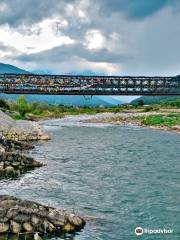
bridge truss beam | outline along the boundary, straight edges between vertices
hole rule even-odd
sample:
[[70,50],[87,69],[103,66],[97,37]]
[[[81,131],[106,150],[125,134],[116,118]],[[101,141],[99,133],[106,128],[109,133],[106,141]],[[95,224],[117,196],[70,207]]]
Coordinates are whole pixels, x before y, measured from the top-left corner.
[[121,76],[86,76],[64,75],[37,75],[29,74],[25,75],[17,74],[0,74],[0,92],[10,94],[39,94],[62,95],[180,95],[180,76],[172,77],[146,77],[140,76],[136,77],[128,76],[123,77]]

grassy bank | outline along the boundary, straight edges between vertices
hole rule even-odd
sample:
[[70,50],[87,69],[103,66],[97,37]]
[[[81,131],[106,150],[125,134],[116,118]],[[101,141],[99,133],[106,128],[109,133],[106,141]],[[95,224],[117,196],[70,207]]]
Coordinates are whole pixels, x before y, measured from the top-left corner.
[[150,115],[152,116],[143,117],[141,118],[141,122],[143,125],[150,126],[165,126],[170,128],[174,126],[180,125],[180,113],[170,113],[172,114],[164,115],[163,114],[157,115]]
[[42,119],[59,118],[69,115],[89,114],[91,115],[99,113],[104,113],[106,112],[115,113],[112,118],[103,119],[97,120],[99,119],[93,120],[96,121],[107,122],[117,124],[138,124],[144,126],[151,126],[157,128],[166,128],[170,129],[179,128],[180,124],[180,98],[173,101],[163,102],[158,104],[146,105],[141,101],[133,105],[128,105],[109,107],[77,107],[73,106],[53,105],[45,103],[36,102],[32,103],[27,102],[25,96],[20,96],[17,101],[10,101],[0,100],[0,106],[4,111],[8,111],[12,116],[13,118],[17,119],[38,120]]
[[0,100],[0,108],[11,113],[12,117],[18,120],[19,119],[36,120],[54,118],[61,118],[68,115],[90,114],[95,114],[99,113],[110,112],[115,113],[123,111],[125,109],[129,109],[130,107],[131,106],[127,106],[121,107],[122,106],[114,107],[82,107],[72,106],[56,105],[38,102],[29,103],[24,96],[20,96],[18,100],[16,101],[9,101],[1,99]]
[[173,131],[180,132],[180,99],[173,100],[175,101],[162,102],[158,104],[147,105],[143,105],[141,102],[137,105],[138,104],[132,105],[128,108],[130,109],[124,109],[120,112],[117,114],[110,117],[103,118],[99,119],[91,119],[90,121],[95,123],[96,122],[101,122],[114,124],[119,125],[127,125],[136,124],[136,125],[148,127]]

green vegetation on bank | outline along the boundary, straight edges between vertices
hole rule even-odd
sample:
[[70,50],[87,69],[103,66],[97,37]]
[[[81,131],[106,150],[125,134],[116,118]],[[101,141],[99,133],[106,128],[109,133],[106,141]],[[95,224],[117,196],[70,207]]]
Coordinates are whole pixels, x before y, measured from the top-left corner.
[[[125,105],[110,107],[81,107],[58,105],[54,105],[45,103],[37,102],[31,103],[27,102],[25,96],[20,96],[17,101],[8,101],[0,98],[0,108],[10,113],[13,118],[18,119],[23,119],[34,120],[54,118],[61,118],[67,115],[89,114],[93,114],[109,112],[113,113],[128,112],[142,113],[141,116],[131,116],[127,115],[127,122],[136,121],[142,125],[149,126],[162,126],[170,128],[180,125],[180,98],[175,100],[167,101],[162,101],[158,104],[144,105],[142,98],[133,105]],[[114,122],[119,121],[121,122],[121,114],[116,117],[112,117]],[[112,119],[107,120],[111,121]]]
[[141,118],[141,122],[143,125],[150,126],[165,126],[170,128],[176,126],[180,125],[180,113],[170,113],[172,114],[163,115],[163,114],[147,116],[145,117],[141,117],[140,120]]
[[23,119],[36,120],[40,119],[57,118],[61,118],[67,115],[89,114],[95,114],[99,113],[108,112],[117,113],[123,111],[124,109],[128,109],[132,107],[128,106],[124,106],[104,107],[84,107],[70,106],[47,104],[49,103],[35,102],[31,103],[27,102],[25,97],[24,96],[20,96],[17,101],[7,101],[3,99],[0,99],[0,108],[10,112],[13,118],[17,119]]
[[147,107],[147,112],[149,108],[149,110],[158,110],[162,108],[180,108],[180,97],[178,98],[174,99],[176,100],[171,100],[167,101],[163,100],[158,103],[153,104],[145,105],[145,101],[144,103],[143,99],[141,99],[137,100],[134,104],[130,104],[134,107],[143,107],[145,110]]
[[[174,100],[172,97],[170,100],[163,100],[159,101],[159,103],[147,105],[144,105],[143,98],[138,99],[136,102],[133,106],[137,107],[137,108],[141,109],[141,112],[152,112],[152,114],[148,115],[133,117],[133,119],[142,125],[148,126],[161,127],[167,127],[168,129],[177,128],[180,126],[180,110],[179,112],[180,106],[180,97],[175,96]],[[155,112],[156,114],[153,113]]]

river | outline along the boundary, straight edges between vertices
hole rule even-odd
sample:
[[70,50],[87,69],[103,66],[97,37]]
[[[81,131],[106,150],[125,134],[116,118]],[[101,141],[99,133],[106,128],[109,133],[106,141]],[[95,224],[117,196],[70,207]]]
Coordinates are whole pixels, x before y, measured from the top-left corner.
[[45,121],[40,123],[44,126],[47,133],[51,136],[51,140],[47,142],[38,142],[35,148],[30,153],[38,160],[48,165],[26,174],[15,180],[11,181],[0,181],[0,194],[8,194],[37,201],[61,208],[62,207],[68,209],[85,216],[94,216],[97,220],[87,223],[83,231],[73,236],[69,236],[62,238],[77,240],[129,240],[137,238],[134,232],[135,228],[139,227],[151,229],[173,229],[173,234],[156,235],[144,234],[142,239],[169,239],[174,240],[179,239],[180,213],[180,138],[179,134],[155,130],[145,129],[138,127],[124,127],[102,124],[82,123],[78,121],[88,117],[67,117],[66,119]]

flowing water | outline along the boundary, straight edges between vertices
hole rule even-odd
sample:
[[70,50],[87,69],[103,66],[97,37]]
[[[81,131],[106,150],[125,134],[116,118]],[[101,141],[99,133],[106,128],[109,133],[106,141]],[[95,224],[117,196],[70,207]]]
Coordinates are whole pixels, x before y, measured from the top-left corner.
[[[73,236],[66,236],[65,239],[82,240],[105,240],[160,239],[169,239],[173,240],[180,239],[180,144],[180,135],[173,133],[146,129],[135,127],[123,127],[100,124],[79,123],[79,119],[83,117],[71,117],[61,120],[52,120],[43,122],[44,127],[52,139],[47,142],[39,142],[31,153],[36,159],[42,161],[46,166],[28,173],[13,181],[0,181],[0,193],[13,195],[42,202],[53,206],[66,208],[80,214],[88,216],[94,216],[96,220],[88,223],[83,231]],[[153,235],[145,234],[141,237],[137,237],[134,232],[135,228],[141,226],[142,228],[157,229],[173,229],[173,234],[160,235],[160,234]]]

